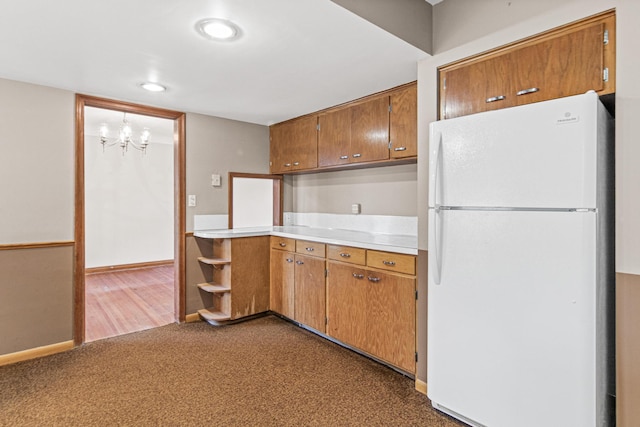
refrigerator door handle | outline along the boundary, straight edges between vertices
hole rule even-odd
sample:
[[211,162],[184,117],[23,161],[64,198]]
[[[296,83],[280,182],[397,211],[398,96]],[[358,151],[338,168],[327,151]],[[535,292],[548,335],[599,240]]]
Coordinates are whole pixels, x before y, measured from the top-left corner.
[[434,247],[435,267],[433,272],[433,276],[435,285],[441,285],[442,263],[442,257],[443,233],[443,222],[440,218],[440,215],[444,212],[438,208],[434,208],[434,237],[433,235],[434,243]]
[[437,131],[435,135],[438,142],[436,146],[437,148],[435,154],[436,158],[434,180],[434,187],[433,185],[434,196],[433,201],[437,213],[439,211],[441,194],[439,195],[440,184],[442,179],[441,175],[442,175],[443,149],[442,133]]
[[439,219],[442,211],[440,201],[442,194],[440,187],[442,180],[443,146],[443,138],[441,132],[436,132],[434,136],[437,140],[435,156],[436,160],[435,167],[433,191],[434,213],[434,248],[435,266],[433,274],[435,284],[440,285],[441,281],[442,259],[442,244],[443,240],[442,227],[442,221]]

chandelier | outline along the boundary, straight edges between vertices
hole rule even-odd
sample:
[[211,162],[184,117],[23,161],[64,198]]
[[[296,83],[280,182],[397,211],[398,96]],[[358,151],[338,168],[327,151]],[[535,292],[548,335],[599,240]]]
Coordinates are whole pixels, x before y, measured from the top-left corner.
[[119,129],[117,138],[109,138],[109,130],[106,123],[102,123],[100,129],[100,141],[103,147],[103,153],[106,147],[111,147],[115,145],[119,145],[122,151],[123,157],[125,152],[127,152],[130,146],[140,151],[144,154],[146,154],[146,149],[149,143],[150,136],[150,132],[148,128],[144,128],[139,137],[137,142],[132,138],[133,130],[131,125],[127,119],[127,113],[125,112]]

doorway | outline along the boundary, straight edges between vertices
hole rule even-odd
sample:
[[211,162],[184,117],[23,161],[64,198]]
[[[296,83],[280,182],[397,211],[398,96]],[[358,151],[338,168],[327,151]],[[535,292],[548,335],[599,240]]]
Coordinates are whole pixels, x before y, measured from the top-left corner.
[[[86,212],[95,210],[86,204],[85,190],[93,185],[85,176],[86,159],[84,154],[95,147],[85,146],[85,125],[87,108],[105,109],[122,117],[126,114],[171,120],[170,150],[173,158],[173,200],[172,204],[173,216],[172,238],[173,244],[172,259],[167,259],[160,263],[170,268],[159,274],[166,276],[168,272],[173,275],[173,321],[185,321],[185,276],[184,272],[185,242],[185,195],[185,117],[184,113],[82,95],[76,95],[76,155],[75,242],[74,339],[76,346],[86,341],[86,298],[87,284],[86,280],[87,262],[96,263],[96,254],[87,259],[87,223]],[[114,250],[107,247],[98,251],[98,259],[115,255],[117,261],[120,254],[108,254]],[[136,259],[135,248],[131,254],[123,256],[133,257],[134,265],[141,266],[140,257]],[[131,148],[125,155],[142,155]],[[118,146],[104,149],[119,151]],[[161,267],[157,265],[146,265],[150,268]],[[144,222],[144,218],[134,218]],[[154,190],[147,187],[148,192]],[[107,262],[111,267],[114,263]],[[95,143],[100,146],[99,140]]]
[[[173,271],[174,247],[173,120],[86,106],[84,111],[85,133],[85,193],[85,341],[88,342],[165,325],[174,321],[174,294]],[[125,128],[131,131],[131,142],[122,148],[119,135]]]

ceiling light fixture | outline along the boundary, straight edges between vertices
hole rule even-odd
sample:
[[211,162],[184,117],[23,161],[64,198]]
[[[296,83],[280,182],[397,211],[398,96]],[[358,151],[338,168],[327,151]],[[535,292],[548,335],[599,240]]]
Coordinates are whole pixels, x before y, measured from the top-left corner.
[[103,147],[103,152],[105,151],[105,147],[110,147],[118,144],[122,150],[123,157],[129,146],[131,146],[146,155],[146,149],[149,143],[150,136],[150,132],[148,128],[144,128],[139,137],[139,142],[137,143],[132,139],[133,131],[131,124],[128,122],[126,114],[124,112],[123,120],[119,130],[117,138],[110,139],[108,135],[109,131],[108,127],[106,123],[102,123],[99,131],[100,137],[100,141]]
[[219,41],[230,41],[238,39],[241,34],[240,28],[235,24],[227,20],[218,18],[207,18],[209,19],[204,19],[197,22],[195,27],[199,34],[208,39]]
[[162,92],[166,91],[166,87],[157,83],[151,82],[145,82],[140,85],[142,88],[148,91],[153,92]]

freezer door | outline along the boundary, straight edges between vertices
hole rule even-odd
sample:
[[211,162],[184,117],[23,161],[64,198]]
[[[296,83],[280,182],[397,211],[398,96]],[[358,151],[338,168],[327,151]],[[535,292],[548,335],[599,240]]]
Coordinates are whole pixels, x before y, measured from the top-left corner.
[[527,207],[542,208],[596,208],[596,168],[598,97],[594,92],[582,95],[434,122],[430,126],[429,172],[430,176],[429,206]]
[[596,426],[596,331],[595,308],[596,278],[596,214],[592,212],[504,212],[440,211],[430,210],[429,225],[431,230],[429,246],[428,319],[428,396],[436,407],[490,427]]

